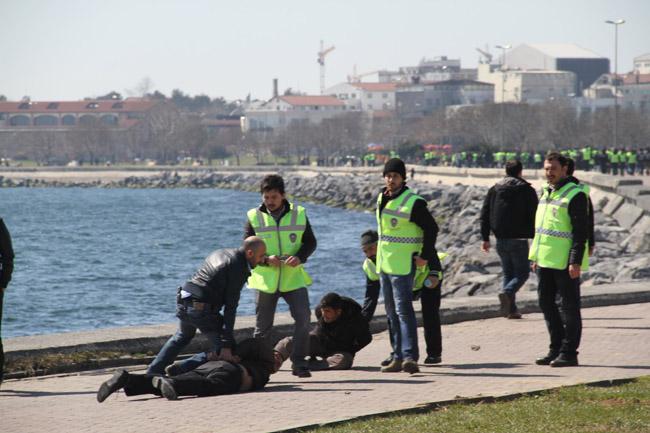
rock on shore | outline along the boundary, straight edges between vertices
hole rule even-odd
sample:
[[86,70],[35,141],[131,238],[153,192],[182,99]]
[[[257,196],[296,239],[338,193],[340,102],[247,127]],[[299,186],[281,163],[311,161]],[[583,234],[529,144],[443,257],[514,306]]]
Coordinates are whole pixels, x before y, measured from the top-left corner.
[[[408,185],[428,201],[428,206],[440,227],[437,245],[438,250],[449,253],[449,257],[444,261],[445,273],[442,296],[462,296],[497,292],[501,286],[501,265],[494,244],[489,254],[480,252],[479,214],[487,188],[477,186],[458,184],[451,186],[412,181]],[[637,281],[650,279],[650,245],[646,242],[629,242],[630,238],[649,235],[645,233],[632,233],[619,225],[615,220],[602,212],[606,202],[594,203],[596,247],[589,271],[583,274],[583,288],[604,283]],[[363,210],[374,210],[376,195],[383,183],[377,175],[356,174],[336,176],[321,174],[314,177],[303,177],[290,173],[283,173],[287,192],[297,199],[343,208]],[[223,188],[258,192],[263,173],[222,173],[207,171],[181,176],[174,172],[166,172],[156,177],[128,177],[120,181],[79,183],[51,182],[34,179],[16,181],[0,178],[0,187],[43,187],[47,186],[125,188]],[[538,278],[533,273],[521,290],[536,290]]]

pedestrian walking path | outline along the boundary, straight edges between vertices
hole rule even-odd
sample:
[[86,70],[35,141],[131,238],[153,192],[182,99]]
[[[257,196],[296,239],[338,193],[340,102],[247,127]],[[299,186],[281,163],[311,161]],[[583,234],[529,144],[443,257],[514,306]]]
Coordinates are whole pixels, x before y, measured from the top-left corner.
[[[203,398],[185,398],[175,401],[149,396],[127,398],[123,393],[117,393],[101,404],[96,403],[95,394],[101,382],[109,378],[112,372],[107,370],[6,381],[0,389],[0,429],[6,433],[61,432],[135,432],[139,433],[218,432],[269,432],[409,408],[438,401],[485,396],[499,396],[582,383],[650,375],[650,303],[624,305],[583,309],[584,329],[580,353],[580,367],[558,369],[534,364],[535,357],[547,352],[548,338],[541,314],[526,314],[522,320],[490,319],[458,323],[443,327],[444,348],[442,365],[421,367],[421,373],[379,373],[379,363],[390,352],[387,333],[376,334],[372,343],[357,356],[354,368],[349,371],[316,372],[309,379],[299,379],[291,375],[287,363],[262,392]],[[421,330],[421,349],[425,350]]]

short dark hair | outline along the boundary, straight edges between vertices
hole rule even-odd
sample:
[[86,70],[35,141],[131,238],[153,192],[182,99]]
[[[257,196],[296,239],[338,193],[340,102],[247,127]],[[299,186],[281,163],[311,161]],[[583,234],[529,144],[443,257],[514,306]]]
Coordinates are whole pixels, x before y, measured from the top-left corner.
[[520,175],[523,169],[522,164],[519,160],[510,160],[506,162],[505,167],[506,174],[509,176],[516,177]]
[[567,174],[568,176],[572,176],[575,170],[575,161],[571,158],[567,158]]
[[280,175],[272,174],[266,176],[261,180],[260,191],[261,193],[268,192],[273,190],[277,190],[280,194],[285,194],[285,187],[283,179]]
[[556,151],[551,151],[546,155],[545,159],[546,161],[550,161],[557,160],[560,164],[563,167],[568,165],[568,158]]
[[336,310],[342,308],[342,299],[337,293],[331,292],[323,296],[319,304],[319,308],[331,308]]

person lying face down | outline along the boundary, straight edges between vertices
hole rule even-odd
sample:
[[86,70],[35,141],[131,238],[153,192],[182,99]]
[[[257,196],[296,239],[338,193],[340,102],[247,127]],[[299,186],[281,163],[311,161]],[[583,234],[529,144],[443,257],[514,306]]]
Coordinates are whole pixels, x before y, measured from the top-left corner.
[[270,375],[278,371],[281,363],[274,353],[271,347],[265,340],[248,338],[244,340],[235,347],[235,357],[232,361],[218,360],[209,361],[190,371],[173,376],[163,376],[144,374],[134,374],[122,369],[115,372],[112,378],[102,383],[97,393],[97,400],[101,403],[118,390],[123,389],[127,396],[132,396],[146,394],[152,394],[164,397],[170,400],[175,400],[181,396],[195,396],[202,397],[260,390],[268,383]]

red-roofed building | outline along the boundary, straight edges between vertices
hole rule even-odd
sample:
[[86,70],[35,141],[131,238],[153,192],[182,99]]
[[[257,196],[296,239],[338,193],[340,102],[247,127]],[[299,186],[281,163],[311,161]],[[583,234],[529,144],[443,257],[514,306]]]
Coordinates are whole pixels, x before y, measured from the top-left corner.
[[319,123],[323,120],[340,116],[346,113],[346,107],[343,102],[331,96],[315,95],[286,95],[275,97],[264,103],[250,106],[246,109],[242,124],[244,130],[273,130],[286,128],[293,122],[307,121],[313,123]]

